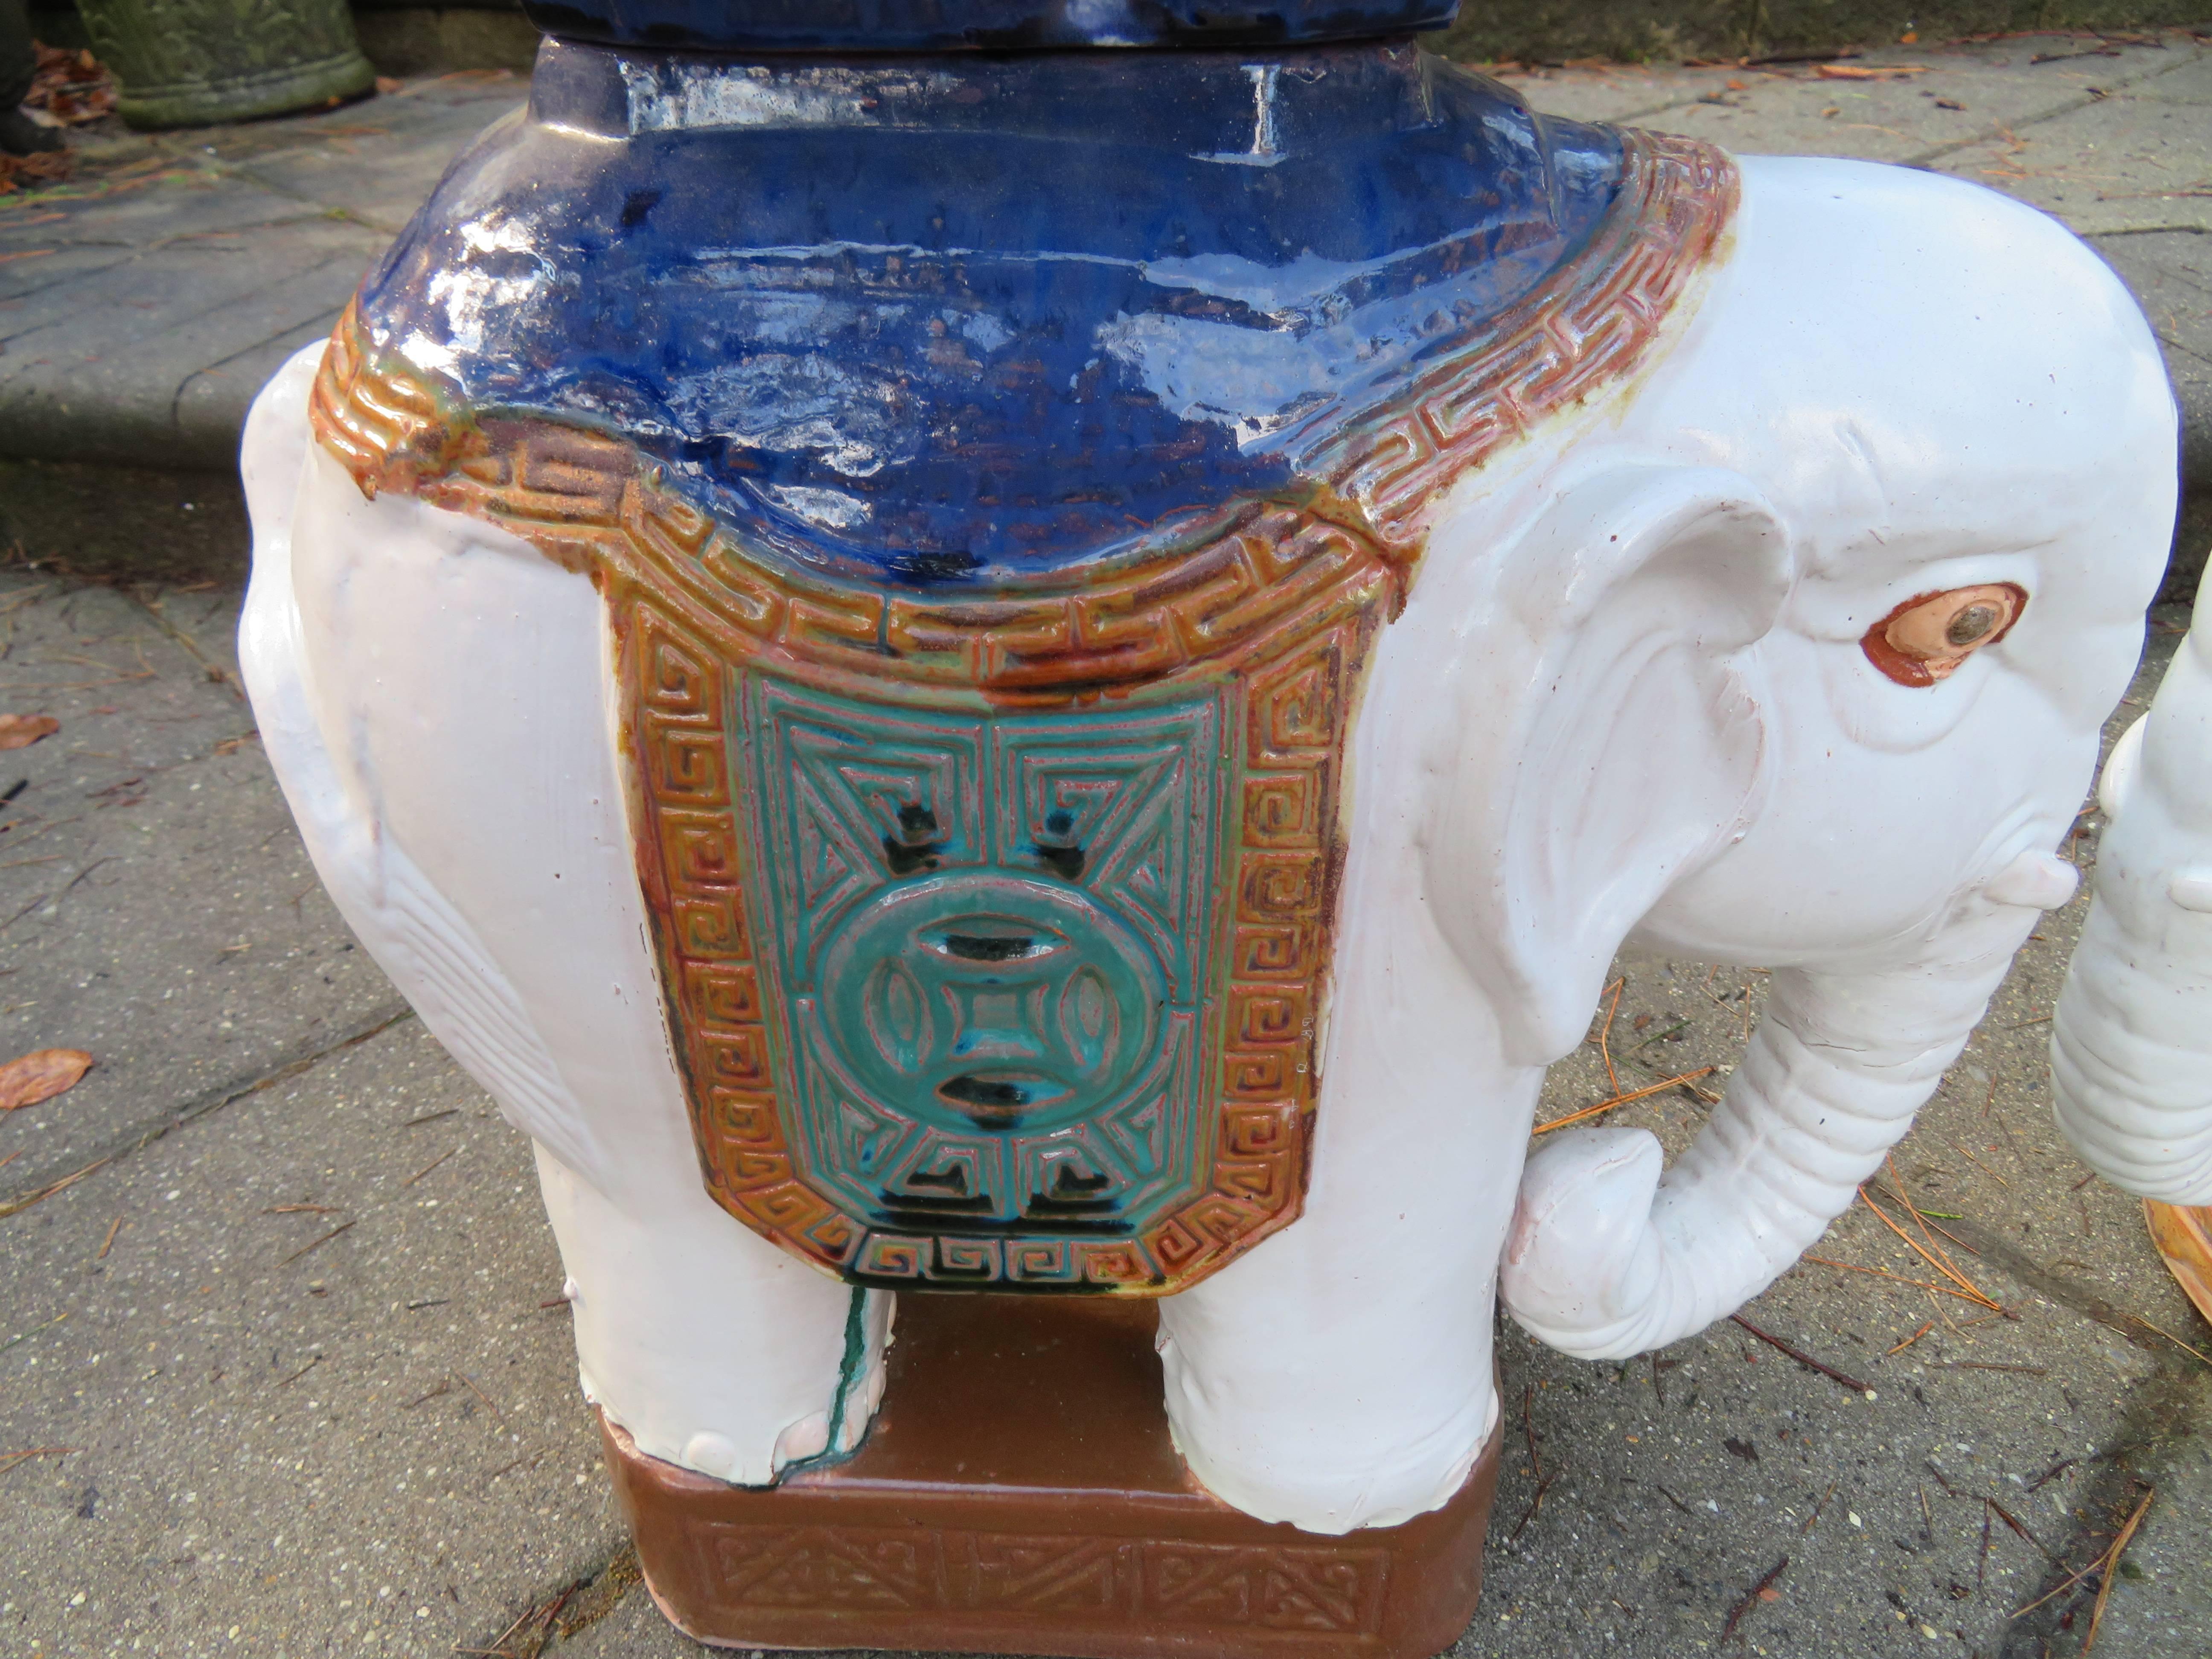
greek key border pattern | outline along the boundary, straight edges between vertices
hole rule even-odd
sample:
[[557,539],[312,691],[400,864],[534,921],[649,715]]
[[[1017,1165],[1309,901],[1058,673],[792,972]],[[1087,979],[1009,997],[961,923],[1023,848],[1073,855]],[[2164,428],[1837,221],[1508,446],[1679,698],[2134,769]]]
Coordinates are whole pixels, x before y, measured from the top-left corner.
[[628,691],[641,869],[709,1189],[724,1206],[787,1249],[850,1278],[873,1284],[1169,1293],[1198,1281],[1297,1216],[1303,1200],[1334,890],[1341,860],[1339,774],[1361,658],[1399,590],[1393,568],[1369,557],[1252,649],[1234,697],[1244,763],[1232,804],[1237,876],[1208,923],[1229,928],[1229,978],[1204,1048],[1218,1058],[1210,1170],[1205,1188],[1135,1239],[1047,1236],[982,1237],[876,1230],[844,1213],[805,1180],[782,1120],[766,995],[743,890],[745,842],[726,757],[732,675],[757,669],[741,635],[671,600],[669,585],[604,565]]
[[[1329,427],[1292,457],[1310,485],[1301,507],[1312,519],[1336,524],[1408,569],[1420,551],[1429,507],[1455,478],[1522,438],[1544,420],[1626,380],[1650,354],[1676,305],[1714,254],[1741,201],[1740,175],[1725,152],[1687,137],[1625,130],[1621,191],[1586,248],[1473,337],[1372,408]],[[762,636],[781,633],[798,650],[872,653],[872,672],[951,685],[1047,692],[1085,678],[1100,685],[1146,681],[1231,646],[1241,631],[1263,628],[1285,603],[1285,571],[1225,526],[1211,527],[1181,547],[1153,549],[1112,573],[1089,572],[1057,587],[1049,577],[988,599],[955,602],[880,594],[855,607],[800,594],[789,610],[738,561],[722,572],[743,626]],[[337,325],[310,403],[316,434],[368,496],[392,489],[498,519],[503,507],[482,489],[491,441],[452,396],[402,364],[369,360],[357,310],[350,305]],[[1326,570],[1300,571],[1299,580],[1326,580]]]
[[1452,481],[1528,434],[1539,422],[1626,379],[1656,344],[1670,313],[1716,251],[1740,201],[1740,179],[1733,160],[1715,147],[1677,136],[1623,130],[1626,168],[1620,196],[1586,248],[1472,340],[1393,394],[1386,405],[1337,427],[1299,454],[1301,466],[1351,502],[1382,545],[1399,554],[1417,550],[1426,527],[1426,508]]
[[[627,444],[547,422],[486,422],[416,494],[499,524],[603,586],[618,642],[640,872],[707,1184],[719,1203],[774,1243],[823,1267],[865,1282],[1168,1293],[1204,1278],[1297,1215],[1303,1200],[1336,881],[1342,860],[1340,770],[1362,661],[1375,632],[1403,599],[1404,567],[1344,526],[1273,503],[1247,508],[1214,543],[1167,567],[1133,572],[1129,592],[1158,586],[1176,636],[1176,667],[1126,696],[1200,675],[1233,684],[1243,767],[1231,803],[1237,880],[1212,913],[1230,939],[1228,978],[1206,1048],[1218,1058],[1210,1170],[1205,1188],[1138,1237],[928,1236],[875,1230],[842,1212],[805,1179],[783,1123],[769,1015],[772,969],[757,959],[744,890],[745,841],[726,757],[732,675],[757,671],[882,697],[886,658],[872,642],[883,614],[880,593],[793,583],[754,562],[725,528],[651,481],[649,464]],[[1023,672],[979,688],[1005,706],[1072,705],[1096,686],[1097,659],[1057,639],[1022,649]],[[374,378],[382,408],[406,410],[417,394],[389,373]],[[950,620],[980,635],[963,652],[1014,653],[972,614]],[[1045,691],[1032,671],[1048,661],[1073,677]],[[947,692],[925,683],[906,695],[943,704]]]

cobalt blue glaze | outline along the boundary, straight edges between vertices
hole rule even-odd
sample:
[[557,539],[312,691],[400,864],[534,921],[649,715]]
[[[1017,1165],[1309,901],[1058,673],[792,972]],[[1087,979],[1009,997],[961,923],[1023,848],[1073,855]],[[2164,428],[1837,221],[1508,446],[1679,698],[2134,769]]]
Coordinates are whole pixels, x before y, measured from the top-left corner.
[[1609,131],[1535,115],[1511,93],[1396,40],[1264,53],[1055,53],[767,61],[546,44],[526,113],[499,124],[461,157],[362,289],[362,315],[374,344],[443,376],[475,411],[524,410],[617,431],[667,464],[670,483],[782,556],[872,580],[982,587],[1092,562],[1239,499],[1298,490],[1302,450],[1399,387],[1429,353],[1463,341],[1579,249],[1618,187],[1621,151]]
[[616,44],[751,51],[919,52],[967,49],[1016,50],[1077,46],[1221,48],[1322,42],[1443,27],[1453,19],[1458,0],[526,0],[526,10],[538,27],[556,36]]

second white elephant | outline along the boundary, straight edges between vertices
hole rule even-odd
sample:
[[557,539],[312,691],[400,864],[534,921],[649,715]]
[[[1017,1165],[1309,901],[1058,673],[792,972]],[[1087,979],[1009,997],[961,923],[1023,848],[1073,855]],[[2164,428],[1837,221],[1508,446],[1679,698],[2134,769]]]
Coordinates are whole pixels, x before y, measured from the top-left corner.
[[2055,1012],[2052,1044],[2057,1122],[2086,1160],[2118,1186],[2146,1197],[2179,1206],[2212,1206],[2212,603],[2200,593],[2195,624],[2179,649],[2149,711],[2120,738],[2099,783],[2099,801],[2108,820],[2098,848],[2094,899]]

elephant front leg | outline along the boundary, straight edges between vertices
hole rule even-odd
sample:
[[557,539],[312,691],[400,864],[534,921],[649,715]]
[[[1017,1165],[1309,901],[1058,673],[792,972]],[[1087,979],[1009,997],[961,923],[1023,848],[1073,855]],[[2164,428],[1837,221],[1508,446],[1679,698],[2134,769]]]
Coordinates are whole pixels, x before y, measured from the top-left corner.
[[1529,1158],[1501,1274],[1501,1292],[1518,1323],[1551,1346],[1583,1358],[1625,1358],[1661,1347],[1701,1329],[1754,1297],[1818,1239],[1882,1162],[1963,1048],[2039,913],[2029,908],[1969,900],[1980,914],[1957,923],[1912,964],[1872,971],[1780,969],[1772,974],[1770,1006],[1711,1117],[1674,1168],[1665,1170],[1659,1141],[1643,1129],[1606,1128],[1563,1132]]
[[542,1192],[564,1260],[583,1391],[647,1454],[738,1485],[768,1485],[792,1466],[857,1447],[881,1398],[893,1297],[842,1285],[756,1237],[711,1201],[690,1170],[651,1204],[619,1203],[580,1178],[541,1148],[537,1155]]
[[1443,1505],[1462,1487],[1498,1419],[1492,1352],[1494,1275],[1541,1072],[1455,1052],[1455,1043],[1390,1042],[1387,1030],[1347,1044],[1382,1053],[1343,1057],[1322,1103],[1310,1188],[1299,1221],[1218,1274],[1160,1304],[1168,1412],[1178,1449],[1198,1479],[1218,1497],[1253,1516],[1328,1534],[1397,1523]]

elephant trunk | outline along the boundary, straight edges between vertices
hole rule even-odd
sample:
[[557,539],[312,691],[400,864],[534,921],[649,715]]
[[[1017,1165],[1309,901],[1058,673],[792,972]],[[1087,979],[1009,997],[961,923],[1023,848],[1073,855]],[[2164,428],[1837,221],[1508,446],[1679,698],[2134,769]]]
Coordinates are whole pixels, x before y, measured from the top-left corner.
[[2110,822],[2099,849],[2095,897],[2055,1012],[2051,1044],[2056,1114],[2061,1129],[2094,1169],[2130,1192],[2179,1205],[2212,1205],[2212,611],[2200,599],[2198,617],[2147,716],[2117,746],[2099,793]]
[[1979,949],[1912,970],[1858,974],[1776,970],[1769,1008],[1717,1107],[1690,1149],[1662,1176],[1662,1149],[1647,1131],[1611,1128],[1564,1132],[1529,1158],[1502,1273],[1501,1293],[1517,1322],[1544,1342],[1577,1357],[1620,1358],[1660,1347],[1703,1328],[1759,1293],[1820,1237],[1905,1132],[1978,1021],[2035,913],[2020,907],[1989,905],[1969,927]]

